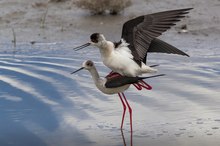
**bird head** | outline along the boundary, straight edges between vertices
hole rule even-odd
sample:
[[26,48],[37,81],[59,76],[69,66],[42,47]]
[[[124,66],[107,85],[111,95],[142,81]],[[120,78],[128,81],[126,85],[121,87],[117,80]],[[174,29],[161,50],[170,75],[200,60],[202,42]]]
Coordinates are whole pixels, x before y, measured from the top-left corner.
[[106,40],[103,34],[97,33],[92,33],[94,34],[90,35],[90,42],[87,43],[82,45],[75,48],[73,49],[76,51],[80,50],[91,45],[95,46],[100,48],[102,46],[102,42],[105,41],[106,41]]
[[88,61],[84,61],[82,64],[82,67],[71,73],[72,74],[73,74],[83,69],[89,70],[89,71],[95,67],[94,64],[95,63],[90,60],[86,60]]
[[98,48],[101,44],[101,42],[106,41],[106,40],[103,34],[98,33],[94,33],[90,36],[91,44],[97,46]]
[[90,60],[86,60],[88,61],[84,61],[82,65],[83,68],[87,70],[89,70],[93,68],[94,68],[94,63]]

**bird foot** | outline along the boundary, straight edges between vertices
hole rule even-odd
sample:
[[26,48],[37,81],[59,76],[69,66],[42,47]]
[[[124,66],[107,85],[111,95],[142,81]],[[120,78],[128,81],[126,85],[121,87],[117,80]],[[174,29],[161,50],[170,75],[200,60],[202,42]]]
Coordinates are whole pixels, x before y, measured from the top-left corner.
[[148,90],[151,90],[152,88],[153,87],[148,84],[143,80],[142,80],[137,83],[132,84],[135,86],[137,90],[142,90],[144,88]]

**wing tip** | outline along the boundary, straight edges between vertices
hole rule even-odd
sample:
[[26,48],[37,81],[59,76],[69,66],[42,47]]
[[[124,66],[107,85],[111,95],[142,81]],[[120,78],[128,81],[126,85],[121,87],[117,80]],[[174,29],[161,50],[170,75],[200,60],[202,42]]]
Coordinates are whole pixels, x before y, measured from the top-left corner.
[[190,8],[183,8],[182,10],[188,11],[194,9],[193,7],[188,7]]
[[184,15],[184,14],[188,14],[190,10],[195,9],[191,7],[192,8],[188,8],[176,9],[165,11],[163,12],[179,12],[179,14]]
[[[190,57],[190,55],[186,54],[188,53],[182,52],[185,54],[179,54],[177,55],[187,56],[185,57]],[[170,54],[172,54],[171,52]]]
[[181,55],[188,57],[190,57],[190,55],[180,50],[183,54]]
[[193,7],[189,8],[186,8],[187,11],[194,9]]
[[[191,7],[189,8],[185,8],[173,10],[173,11],[177,11],[175,10],[180,11],[189,11],[195,8]],[[171,11],[172,11],[172,10],[171,9]]]
[[185,56],[189,57],[191,56],[185,53]]

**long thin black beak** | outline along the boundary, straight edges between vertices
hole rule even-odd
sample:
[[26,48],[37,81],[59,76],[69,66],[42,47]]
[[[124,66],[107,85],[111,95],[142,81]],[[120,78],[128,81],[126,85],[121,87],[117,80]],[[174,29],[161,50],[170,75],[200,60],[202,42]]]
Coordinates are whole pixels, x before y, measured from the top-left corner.
[[75,48],[72,49],[76,51],[77,51],[82,49],[91,45],[91,43],[87,43],[85,44],[84,44]]
[[80,68],[70,74],[73,74],[85,68],[83,67]]

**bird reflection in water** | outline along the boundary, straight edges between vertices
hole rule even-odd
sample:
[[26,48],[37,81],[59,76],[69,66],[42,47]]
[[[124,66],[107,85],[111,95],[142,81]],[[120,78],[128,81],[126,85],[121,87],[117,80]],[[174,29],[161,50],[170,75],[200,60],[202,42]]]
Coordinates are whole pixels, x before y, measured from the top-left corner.
[[[121,134],[123,142],[123,146],[127,146],[126,143],[126,139],[125,139],[123,130],[121,128]],[[131,130],[130,135],[130,146],[133,146],[133,132]]]

